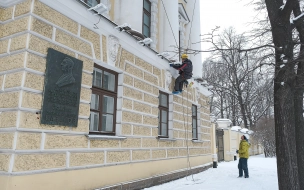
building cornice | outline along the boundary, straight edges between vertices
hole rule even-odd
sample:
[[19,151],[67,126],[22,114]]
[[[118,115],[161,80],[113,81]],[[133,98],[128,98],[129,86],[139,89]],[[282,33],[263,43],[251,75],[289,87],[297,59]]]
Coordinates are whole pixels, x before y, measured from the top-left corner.
[[0,2],[0,6],[1,8],[5,8],[10,7],[26,0],[1,0]]

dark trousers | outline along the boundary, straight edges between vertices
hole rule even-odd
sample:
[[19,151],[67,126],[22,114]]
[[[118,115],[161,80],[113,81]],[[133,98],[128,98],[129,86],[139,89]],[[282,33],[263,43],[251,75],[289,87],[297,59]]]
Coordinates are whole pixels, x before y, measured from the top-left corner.
[[189,79],[189,77],[185,77],[181,75],[180,75],[176,78],[175,82],[174,91],[182,91],[183,89],[183,84],[185,80]]
[[247,162],[248,159],[246,158],[240,158],[239,161],[238,166],[239,172],[239,176],[243,176],[243,171],[244,169],[245,177],[249,177]]

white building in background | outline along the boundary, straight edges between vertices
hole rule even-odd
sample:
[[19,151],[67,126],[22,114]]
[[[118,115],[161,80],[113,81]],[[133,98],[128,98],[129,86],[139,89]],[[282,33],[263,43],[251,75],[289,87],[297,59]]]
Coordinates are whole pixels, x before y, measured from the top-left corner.
[[[0,162],[0,190],[34,189],[53,190],[110,188],[123,189],[138,189],[154,185],[202,171],[212,166],[212,155],[215,151],[215,128],[210,121],[209,97],[212,93],[193,79],[194,85],[184,90],[182,94],[173,96],[172,91],[177,71],[169,67],[169,59],[179,61],[179,52],[177,47],[193,49],[200,49],[200,21],[199,0],[44,0],[0,0]],[[77,127],[72,127],[40,123],[43,116],[43,105],[46,83],[56,79],[46,78],[48,73],[47,66],[51,64],[59,64],[63,61],[49,63],[47,57],[49,48],[61,55],[83,63],[81,79],[79,99],[79,113],[75,120]],[[202,70],[201,54],[194,55],[190,54],[189,58],[193,63],[193,76],[200,79]],[[58,111],[67,114],[63,109],[57,110],[61,105],[55,105],[51,113]]]

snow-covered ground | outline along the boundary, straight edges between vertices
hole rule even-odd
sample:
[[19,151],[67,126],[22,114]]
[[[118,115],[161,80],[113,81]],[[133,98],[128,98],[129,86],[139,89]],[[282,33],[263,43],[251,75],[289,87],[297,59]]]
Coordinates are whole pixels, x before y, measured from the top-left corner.
[[190,176],[181,179],[157,186],[144,189],[147,190],[278,190],[278,188],[276,162],[276,158],[265,158],[264,155],[260,155],[256,156],[251,156],[248,160],[249,178],[238,178],[238,170],[237,166],[239,161],[223,162],[219,163],[217,168],[211,168],[203,172]]

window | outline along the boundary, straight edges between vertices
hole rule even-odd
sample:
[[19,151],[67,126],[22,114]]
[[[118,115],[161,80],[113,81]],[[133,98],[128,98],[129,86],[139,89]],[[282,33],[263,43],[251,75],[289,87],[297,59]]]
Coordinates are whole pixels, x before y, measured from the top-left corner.
[[197,120],[197,107],[196,105],[192,105],[192,139],[198,139]]
[[93,78],[92,93],[91,97],[90,114],[90,134],[102,134],[115,135],[116,115],[117,91],[117,82],[118,74],[113,71],[103,68],[101,66],[94,64]]
[[168,138],[168,122],[169,104],[169,95],[163,92],[159,92],[159,135],[160,137],[164,137]]
[[143,29],[142,27],[143,32],[142,32],[145,37],[150,37],[150,33],[151,21],[151,2],[148,0],[143,0]]
[[89,6],[89,7],[93,7],[100,3],[100,0],[81,0]]

